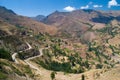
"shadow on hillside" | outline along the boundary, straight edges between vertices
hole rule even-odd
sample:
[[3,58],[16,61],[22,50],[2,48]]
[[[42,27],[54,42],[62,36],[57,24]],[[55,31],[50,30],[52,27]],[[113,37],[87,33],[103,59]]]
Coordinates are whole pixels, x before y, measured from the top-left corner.
[[120,21],[120,16],[115,17],[111,16],[97,16],[99,17],[92,18],[91,21],[98,23],[103,23],[107,24],[111,22],[112,20],[117,19],[115,20]]

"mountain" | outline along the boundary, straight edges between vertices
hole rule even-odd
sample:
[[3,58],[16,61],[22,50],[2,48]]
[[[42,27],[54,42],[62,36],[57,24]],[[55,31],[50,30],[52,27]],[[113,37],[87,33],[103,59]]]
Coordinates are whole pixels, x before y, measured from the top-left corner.
[[[111,20],[115,19],[119,21],[120,13],[120,11],[100,11],[88,9],[89,10],[76,10],[72,12],[62,12],[56,11],[53,13],[47,16],[43,21],[44,23],[49,24],[54,24],[58,22],[59,21],[65,22],[64,21],[65,19],[64,18],[68,19],[66,18],[70,19],[70,18],[74,20],[72,21],[77,20],[80,22],[81,20],[81,22],[84,21],[89,22],[102,23],[106,24],[110,22]],[[100,20],[94,20],[98,18]],[[105,21],[102,20],[103,18],[104,20]],[[57,24],[55,25],[60,25],[58,24]]]
[[29,17],[32,19],[40,22],[41,21],[46,17],[43,15],[39,15],[35,17]]
[[34,33],[44,32],[45,33],[46,32],[51,34],[55,34],[57,29],[55,28],[57,27],[47,25],[40,22],[38,22],[27,17],[18,15],[11,10],[9,10],[4,7],[0,7],[0,20],[4,21],[4,22],[8,23],[17,27],[24,27],[30,29],[32,29]]
[[61,30],[71,34],[76,33],[74,32],[79,33],[77,32],[83,33],[89,29],[91,28],[95,29],[99,29],[104,27],[105,25],[109,23],[113,20],[116,19],[118,21],[120,21],[120,11],[100,11],[88,9],[89,10],[76,10],[72,12],[60,12],[56,11],[53,13],[47,16],[42,22],[44,22],[46,24],[58,27]]

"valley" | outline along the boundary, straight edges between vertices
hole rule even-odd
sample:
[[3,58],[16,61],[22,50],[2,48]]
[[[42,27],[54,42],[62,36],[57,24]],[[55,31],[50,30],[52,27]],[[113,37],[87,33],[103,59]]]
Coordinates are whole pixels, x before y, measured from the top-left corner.
[[18,15],[14,12],[11,10],[6,9],[8,8],[2,7],[0,5],[0,80],[119,80],[120,78],[120,22],[119,17],[120,19],[120,15],[119,11],[114,11],[108,12],[93,10],[76,10],[72,12],[62,12],[56,11],[46,17],[42,16],[41,15],[42,19],[41,20],[39,15],[37,19]]

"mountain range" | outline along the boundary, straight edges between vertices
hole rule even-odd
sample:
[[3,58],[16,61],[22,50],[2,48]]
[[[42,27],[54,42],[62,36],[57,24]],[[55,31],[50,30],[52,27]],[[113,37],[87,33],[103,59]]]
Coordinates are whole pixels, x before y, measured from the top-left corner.
[[120,19],[120,11],[105,11],[93,10],[90,9],[86,10],[76,10],[72,12],[62,12],[56,11],[47,16],[43,18],[37,19],[36,20],[44,23],[48,25],[55,26],[57,27],[59,31],[62,31],[69,34],[73,35],[77,35],[80,36],[76,33],[80,32],[78,33],[83,33],[89,29],[90,28],[96,29],[100,29],[104,27],[108,24],[114,20],[118,21],[119,23]]
[[46,24],[47,24],[51,25],[56,26],[61,29],[64,30],[69,31],[67,32],[80,31],[85,31],[89,29],[91,27],[96,28],[94,29],[99,28],[101,28],[105,26],[105,25],[109,23],[113,20],[115,20],[120,21],[120,11],[104,11],[88,10],[75,10],[77,11],[69,12],[59,12],[57,11],[49,15],[44,19],[42,21]]
[[9,10],[4,7],[0,7],[0,20],[2,20],[2,21],[10,24],[16,26],[21,27],[19,26],[24,27],[34,30],[32,31],[36,33],[43,32],[47,32],[53,34],[56,32],[56,27],[52,27],[43,23],[35,21],[27,17],[22,16],[18,15],[11,10]]

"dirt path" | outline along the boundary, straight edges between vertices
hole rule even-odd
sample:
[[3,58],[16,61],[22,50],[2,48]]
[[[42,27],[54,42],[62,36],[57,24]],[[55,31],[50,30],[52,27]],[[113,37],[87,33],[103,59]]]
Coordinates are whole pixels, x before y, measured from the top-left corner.
[[[16,58],[16,56],[19,54],[16,52],[12,55],[12,59],[15,63],[19,64],[19,62]],[[32,49],[32,47],[27,41],[26,43],[28,47],[28,48],[22,51],[18,51],[21,52],[26,51]]]
[[[40,54],[36,56],[31,57],[25,60],[24,60],[26,64],[30,66],[32,69],[36,70],[36,73],[41,75],[41,70],[36,66],[29,61],[33,59],[34,59],[43,55],[43,49],[48,49],[49,47],[45,48],[40,48],[39,51]],[[16,56],[19,54],[15,52],[12,56],[13,61],[17,64],[19,64],[19,62],[16,58]],[[22,51],[18,51],[21,52],[26,51],[32,49],[32,47],[27,41],[26,43],[28,47],[28,48]]]
[[40,50],[39,48],[39,53],[41,53],[37,56],[31,57],[25,60],[24,60],[31,68],[36,70],[36,73],[41,75],[41,73],[40,69],[30,62],[30,60],[34,59],[35,58],[39,57],[43,55],[42,50],[45,48],[41,48]]
[[18,64],[19,63],[16,58],[16,57],[18,53],[14,53],[12,56],[12,60],[16,63]]
[[39,52],[40,54],[36,56],[31,57],[25,60],[26,61],[28,61],[34,59],[43,55],[43,54],[42,50],[45,48],[41,48],[40,50],[39,48]]
[[[30,60],[34,59],[38,57],[41,57],[43,54],[43,49],[48,49],[49,47],[45,48],[40,48],[39,51],[40,54],[36,56],[31,57],[25,60],[24,60],[27,64],[28,65],[34,70],[35,70],[34,73],[34,75],[37,75],[37,80],[41,80],[41,76],[43,76],[42,70],[35,64],[30,61]],[[51,77],[46,77],[49,78]]]
[[39,51],[40,54],[36,56],[28,58],[29,59],[24,60],[30,67],[38,71],[37,72],[39,75],[41,72],[41,70],[36,66],[29,61],[38,57],[41,57],[43,54],[43,49],[48,49],[48,47],[46,48],[40,48]]

